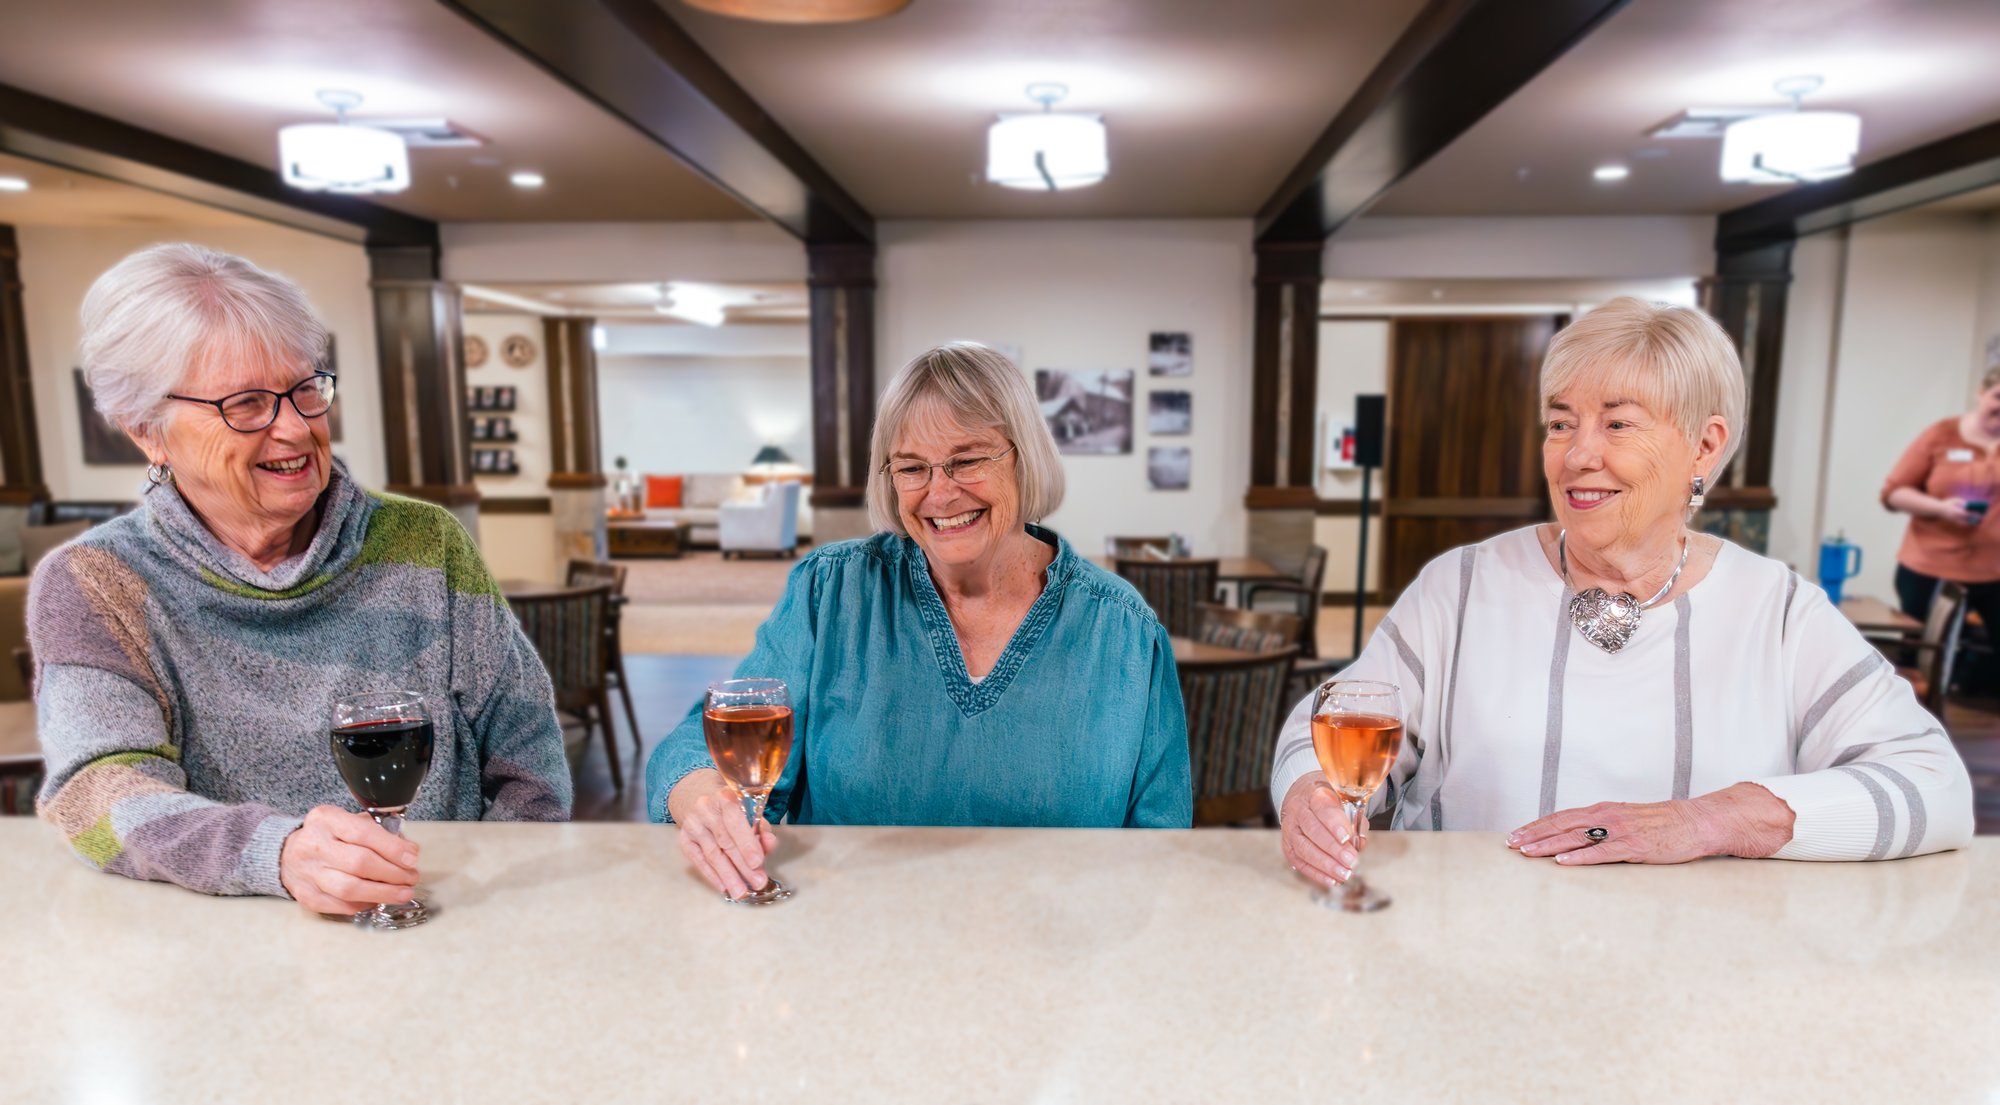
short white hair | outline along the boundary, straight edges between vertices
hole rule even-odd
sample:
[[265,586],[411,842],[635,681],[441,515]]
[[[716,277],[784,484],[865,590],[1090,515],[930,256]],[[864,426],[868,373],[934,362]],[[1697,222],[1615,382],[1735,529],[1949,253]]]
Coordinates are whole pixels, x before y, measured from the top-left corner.
[[1544,407],[1587,374],[1602,376],[1602,384],[1626,395],[1674,423],[1693,445],[1711,417],[1720,416],[1729,429],[1728,439],[1707,479],[1713,487],[1741,443],[1746,391],[1744,375],[1734,342],[1716,321],[1697,308],[1647,302],[1630,296],[1609,300],[1559,332],[1549,346],[1541,371],[1541,390]]
[[301,375],[316,370],[325,357],[328,331],[297,286],[238,257],[190,243],[156,245],[128,256],[98,278],[83,297],[80,361],[98,411],[115,423],[137,431],[155,429],[166,420],[169,393],[179,391],[198,363],[208,359],[250,356],[296,366]]
[[932,405],[967,428],[998,430],[1016,450],[1009,456],[1020,490],[1021,520],[1036,524],[1060,506],[1066,485],[1057,446],[1041,415],[1040,406],[1023,372],[1006,357],[985,346],[969,342],[955,342],[935,347],[915,357],[899,371],[880,397],[872,437],[866,498],[869,520],[877,530],[908,536],[897,509],[898,497],[886,465],[912,415]]

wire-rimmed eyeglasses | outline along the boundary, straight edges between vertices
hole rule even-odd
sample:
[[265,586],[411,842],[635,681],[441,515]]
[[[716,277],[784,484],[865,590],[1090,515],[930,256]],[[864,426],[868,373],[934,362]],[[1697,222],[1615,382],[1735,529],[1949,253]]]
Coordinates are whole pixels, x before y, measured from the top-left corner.
[[210,405],[217,409],[226,425],[238,432],[251,433],[263,430],[275,421],[281,402],[289,398],[297,413],[304,419],[323,417],[330,410],[335,396],[336,374],[318,371],[284,392],[276,392],[266,389],[244,390],[216,400],[171,394],[167,398]]
[[911,460],[890,463],[884,466],[897,489],[905,491],[921,490],[930,484],[932,470],[941,469],[949,480],[964,485],[976,484],[986,479],[992,472],[991,464],[1015,451],[1013,445],[999,453],[989,456],[960,456],[935,464],[927,464]]

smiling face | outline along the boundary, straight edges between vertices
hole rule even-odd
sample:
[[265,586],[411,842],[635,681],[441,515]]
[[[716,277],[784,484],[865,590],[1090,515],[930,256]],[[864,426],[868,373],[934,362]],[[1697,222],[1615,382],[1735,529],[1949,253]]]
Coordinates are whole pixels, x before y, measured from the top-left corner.
[[1980,392],[1973,409],[1976,420],[1981,430],[1990,437],[2000,438],[2000,384]]
[[1549,398],[1545,415],[1544,466],[1558,526],[1568,531],[1570,545],[1594,550],[1643,548],[1676,540],[1685,519],[1692,478],[1709,474],[1728,434],[1722,418],[1711,417],[1698,440],[1691,444],[1679,426],[1646,403],[1585,373],[1567,390]]
[[[946,477],[941,469],[932,470],[926,487],[916,490],[896,489],[898,517],[933,565],[962,566],[989,561],[1005,540],[1021,531],[1020,494],[1013,454],[987,464],[983,480],[974,484],[960,484]],[[889,458],[890,465],[937,464],[955,457],[988,457],[1006,452],[1011,444],[997,427],[973,429],[964,425],[936,401],[920,402],[911,412]]]
[[[177,489],[217,536],[235,547],[297,524],[311,511],[330,479],[330,436],[327,416],[303,419],[288,400],[280,404],[278,417],[265,429],[244,434],[229,427],[214,406],[172,400],[164,426],[137,439],[151,462],[171,466]],[[206,356],[174,394],[217,400],[251,388],[283,392],[310,376],[312,372],[265,355]]]

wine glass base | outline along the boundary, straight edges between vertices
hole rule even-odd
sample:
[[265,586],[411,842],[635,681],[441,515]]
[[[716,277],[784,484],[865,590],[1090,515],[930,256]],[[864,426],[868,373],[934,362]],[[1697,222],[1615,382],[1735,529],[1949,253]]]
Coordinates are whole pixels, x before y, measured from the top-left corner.
[[767,875],[767,883],[762,889],[750,891],[741,897],[733,898],[725,897],[725,901],[731,904],[750,906],[768,905],[783,901],[791,897],[794,893],[793,889],[776,878]]
[[1389,896],[1380,893],[1365,885],[1356,886],[1352,882],[1336,890],[1321,892],[1314,895],[1314,900],[1327,908],[1347,912],[1365,913],[1378,911],[1390,905],[1392,900]]
[[380,931],[390,931],[411,928],[423,924],[431,918],[431,911],[420,901],[413,899],[407,902],[382,904],[373,909],[354,914],[354,922],[357,926]]

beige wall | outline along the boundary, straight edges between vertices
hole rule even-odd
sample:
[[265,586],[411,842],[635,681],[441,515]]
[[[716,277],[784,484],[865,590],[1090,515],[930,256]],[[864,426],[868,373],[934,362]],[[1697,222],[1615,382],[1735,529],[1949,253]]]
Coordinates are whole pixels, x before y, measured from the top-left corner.
[[[1248,220],[893,222],[879,224],[878,382],[885,386],[899,365],[931,345],[961,339],[1016,346],[1029,377],[1038,368],[1136,371],[1132,452],[1116,456],[1064,456],[1068,497],[1048,522],[1084,555],[1102,555],[1106,535],[1182,532],[1199,554],[1240,555],[1245,547],[1249,456],[1252,239]],[[1193,373],[1186,377],[1150,377],[1147,372],[1148,336],[1151,331],[1186,331],[1193,336]],[[1155,438],[1147,429],[1147,395],[1156,389],[1192,392],[1192,434]],[[1184,491],[1152,491],[1147,481],[1147,449],[1154,445],[1192,449],[1191,487]]]
[[[1324,320],[1319,327],[1319,427],[1316,449],[1323,465],[1329,441],[1352,422],[1356,395],[1386,393],[1391,355],[1391,322],[1382,319]],[[1361,526],[1357,517],[1318,517],[1315,526],[1315,541],[1329,551],[1325,585],[1327,591],[1353,592]],[[1358,499],[1361,489],[1361,470],[1321,468],[1317,491],[1325,499]],[[1380,560],[1381,530],[1379,518],[1371,520],[1367,589],[1376,588]],[[1385,489],[1382,471],[1371,476],[1370,502],[1380,504]]]
[[127,500],[136,498],[144,475],[140,466],[93,466],[84,464],[72,369],[77,365],[80,302],[97,276],[129,254],[156,243],[186,241],[237,254],[300,285],[335,337],[344,440],[333,447],[363,485],[379,489],[386,471],[373,315],[366,254],[361,246],[276,226],[248,228],[162,224],[115,228],[19,227],[24,307],[44,468],[51,492],[56,499]]
[[552,514],[498,514],[482,512],[478,519],[481,553],[496,578],[556,582],[563,578],[557,560],[555,527]]
[[[477,335],[489,349],[485,363],[478,368],[466,367],[467,388],[509,386],[516,388],[516,408],[512,416],[520,441],[513,446],[521,473],[513,476],[474,474],[474,481],[484,498],[539,498],[549,496],[548,479],[551,468],[552,437],[542,317],[528,314],[466,314],[463,331],[468,339]],[[526,336],[534,346],[535,356],[528,366],[517,368],[505,363],[500,356],[501,343],[511,336]]]

